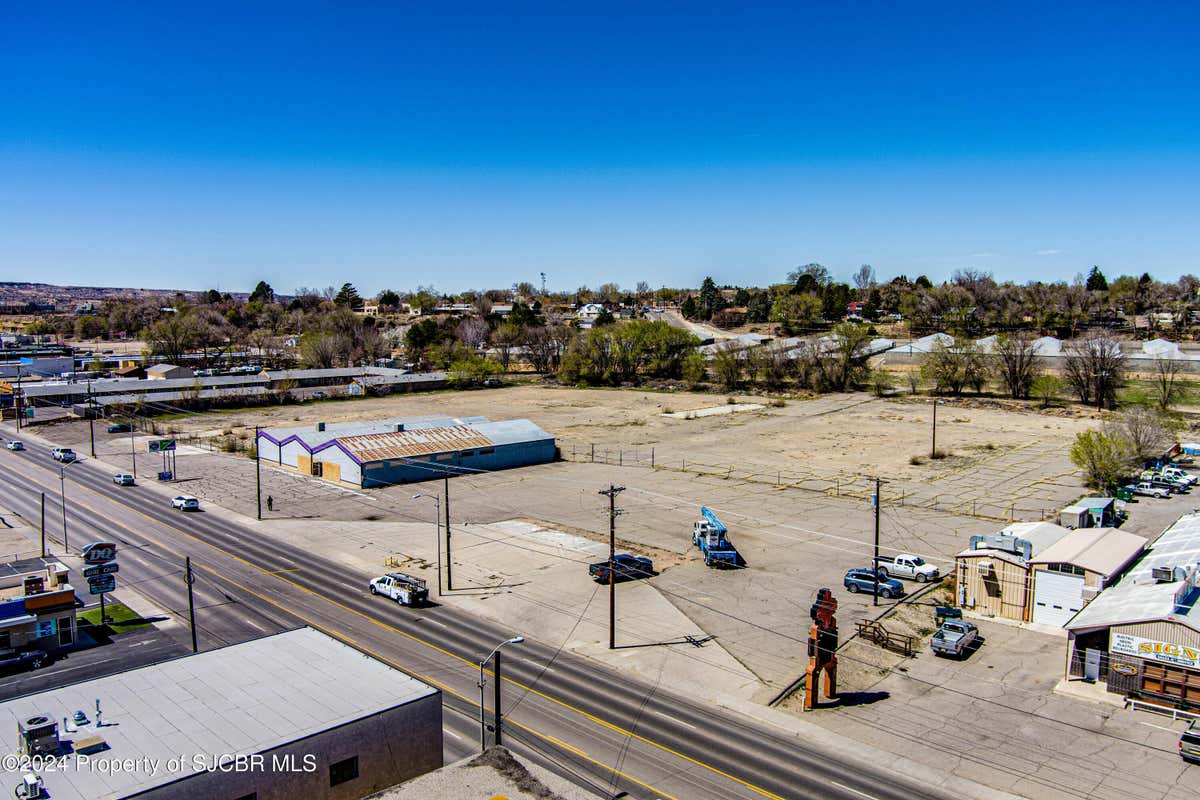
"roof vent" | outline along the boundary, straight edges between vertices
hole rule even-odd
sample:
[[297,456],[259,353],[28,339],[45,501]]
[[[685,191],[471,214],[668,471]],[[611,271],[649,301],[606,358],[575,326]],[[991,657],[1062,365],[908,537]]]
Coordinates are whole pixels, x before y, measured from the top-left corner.
[[1169,566],[1157,566],[1152,568],[1151,573],[1152,579],[1157,583],[1168,583],[1174,581],[1174,569]]
[[402,423],[397,423],[395,426],[395,432],[403,432],[405,429],[405,425]]
[[326,429],[326,422],[318,422],[315,429],[319,432],[324,432]]

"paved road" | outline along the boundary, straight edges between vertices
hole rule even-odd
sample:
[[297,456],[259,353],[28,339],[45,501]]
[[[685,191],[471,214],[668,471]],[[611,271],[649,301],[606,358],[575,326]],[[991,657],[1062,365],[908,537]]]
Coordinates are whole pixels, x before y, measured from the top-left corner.
[[[876,798],[952,797],[950,793],[901,780],[850,755],[828,753],[798,738],[619,674],[533,641],[505,649],[505,744],[532,758],[553,763],[558,771],[612,795],[621,790],[646,798]],[[247,627],[313,625],[443,689],[448,745],[465,752],[478,741],[477,659],[515,633],[446,607],[406,610],[363,591],[368,577],[275,540],[252,522],[241,523],[220,511],[185,514],[172,510],[158,487],[116,487],[104,465],[85,462],[68,470],[68,525],[118,538],[129,555],[130,571],[177,568],[189,554],[207,594],[201,625],[204,647],[247,632],[230,620],[234,608],[244,612]],[[59,468],[36,444],[25,453],[0,452],[0,498],[17,505],[43,491],[54,497],[59,491]],[[164,606],[179,610],[178,597],[163,595]]]

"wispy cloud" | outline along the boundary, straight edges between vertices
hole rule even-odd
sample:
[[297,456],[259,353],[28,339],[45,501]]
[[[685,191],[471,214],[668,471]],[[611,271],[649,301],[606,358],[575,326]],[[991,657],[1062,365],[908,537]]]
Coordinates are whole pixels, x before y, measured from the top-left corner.
[[1036,251],[1036,255],[1041,256],[1047,256],[1060,254],[1062,250],[1056,249],[1040,249]]
[[989,258],[998,257],[1000,254],[993,252],[977,252],[970,254],[970,257],[975,258]]

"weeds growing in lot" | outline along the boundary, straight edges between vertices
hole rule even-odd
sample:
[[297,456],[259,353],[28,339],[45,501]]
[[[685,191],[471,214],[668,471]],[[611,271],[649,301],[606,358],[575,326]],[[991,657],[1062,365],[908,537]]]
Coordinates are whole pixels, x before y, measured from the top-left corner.
[[770,401],[769,406],[775,408],[779,408],[786,407],[787,403],[785,399],[779,398],[775,398]]
[[728,396],[726,399],[727,404],[732,405],[737,404],[737,402],[736,398],[732,396]]
[[925,463],[925,459],[918,455],[912,455],[909,460],[909,464],[914,466],[921,465]]
[[667,414],[675,413],[674,412],[673,408],[669,406],[664,406],[662,412],[662,413]]
[[941,449],[936,449],[930,454],[930,458],[935,460],[939,460],[947,458],[950,454],[946,451]]

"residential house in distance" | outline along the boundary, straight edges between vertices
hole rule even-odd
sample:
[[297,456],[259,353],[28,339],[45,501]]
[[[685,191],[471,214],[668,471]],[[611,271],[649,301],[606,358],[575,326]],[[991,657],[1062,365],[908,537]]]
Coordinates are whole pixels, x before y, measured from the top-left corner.
[[194,377],[194,373],[192,369],[185,367],[163,363],[154,365],[145,369],[146,378],[152,380],[184,379]]

